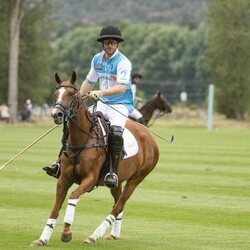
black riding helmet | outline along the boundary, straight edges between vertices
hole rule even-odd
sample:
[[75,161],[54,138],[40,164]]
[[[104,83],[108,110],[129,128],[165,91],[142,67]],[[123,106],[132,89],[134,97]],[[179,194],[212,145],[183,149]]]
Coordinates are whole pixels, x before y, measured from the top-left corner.
[[97,39],[98,42],[102,42],[107,39],[113,39],[117,41],[118,41],[118,43],[122,42],[125,40],[122,37],[122,36],[121,32],[119,28],[111,25],[104,27],[100,32],[100,34],[98,38]]

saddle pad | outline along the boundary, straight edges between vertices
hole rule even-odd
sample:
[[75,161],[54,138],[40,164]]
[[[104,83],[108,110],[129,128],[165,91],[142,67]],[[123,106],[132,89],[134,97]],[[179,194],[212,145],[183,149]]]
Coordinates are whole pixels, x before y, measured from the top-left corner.
[[[125,154],[123,158],[124,159],[131,157],[137,154],[138,150],[138,144],[135,138],[131,132],[126,128],[124,128],[123,135],[124,142],[124,146]],[[99,123],[102,129],[103,134],[106,135],[106,132],[99,118],[98,119]]]
[[124,144],[125,154],[123,159],[125,159],[133,156],[137,154],[138,150],[138,144],[135,138],[131,132],[126,128],[125,127],[123,134]]

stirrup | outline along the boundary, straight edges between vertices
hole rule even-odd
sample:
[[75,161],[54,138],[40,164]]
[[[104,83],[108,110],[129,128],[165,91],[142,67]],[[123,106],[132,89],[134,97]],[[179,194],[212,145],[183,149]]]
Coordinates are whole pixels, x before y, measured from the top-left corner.
[[104,181],[105,185],[109,188],[114,188],[118,186],[118,177],[116,173],[112,172],[109,173],[108,172],[104,178]]
[[43,167],[43,170],[50,176],[52,176],[56,178],[59,178],[60,174],[60,162],[55,162],[57,163],[53,163],[51,166],[47,166]]

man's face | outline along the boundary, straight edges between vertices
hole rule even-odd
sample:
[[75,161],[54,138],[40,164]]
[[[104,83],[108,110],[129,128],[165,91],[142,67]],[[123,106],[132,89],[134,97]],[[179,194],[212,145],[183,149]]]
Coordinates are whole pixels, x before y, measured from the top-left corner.
[[141,77],[137,76],[133,78],[134,83],[138,84],[140,82],[140,78]]
[[103,41],[103,48],[105,52],[108,56],[112,56],[118,47],[118,42],[116,40],[112,39],[107,39]]

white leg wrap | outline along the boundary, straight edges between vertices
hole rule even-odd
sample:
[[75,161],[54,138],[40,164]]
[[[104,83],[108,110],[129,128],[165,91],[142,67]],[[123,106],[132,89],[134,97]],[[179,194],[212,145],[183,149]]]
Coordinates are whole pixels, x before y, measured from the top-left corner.
[[46,224],[42,233],[40,237],[41,240],[46,244],[47,244],[52,234],[57,220],[56,219],[52,219],[50,217],[47,221],[47,224]]
[[122,220],[123,216],[123,212],[120,212],[116,218],[116,219],[113,225],[112,226],[111,235],[115,237],[115,238],[119,238],[121,233]]
[[66,210],[65,216],[64,219],[64,223],[70,224],[70,226],[73,222],[75,213],[75,208],[79,200],[80,199],[68,199],[68,204]]
[[114,223],[115,219],[115,217],[111,214],[106,217],[106,218],[99,226],[94,232],[91,236],[92,237],[96,240],[102,238],[104,235],[107,229]]

